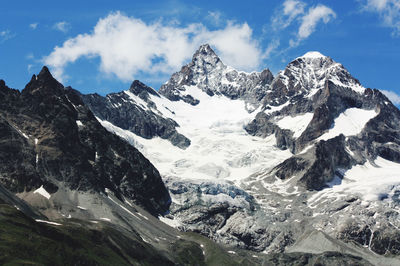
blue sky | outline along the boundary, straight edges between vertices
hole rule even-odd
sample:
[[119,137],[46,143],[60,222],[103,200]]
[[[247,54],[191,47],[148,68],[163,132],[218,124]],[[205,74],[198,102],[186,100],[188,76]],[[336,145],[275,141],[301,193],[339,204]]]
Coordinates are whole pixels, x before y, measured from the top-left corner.
[[2,15],[0,19],[0,79],[4,79],[11,88],[22,89],[33,74],[38,73],[44,64],[48,65],[55,76],[65,85],[69,85],[85,93],[96,92],[102,94],[127,89],[135,78],[158,89],[171,75],[190,60],[193,53],[200,44],[207,42],[217,51],[223,61],[239,70],[254,71],[270,68],[274,74],[283,68],[293,59],[309,51],[317,50],[343,64],[365,87],[377,88],[391,92],[391,100],[400,105],[400,83],[398,78],[400,58],[400,0],[360,0],[338,1],[311,0],[261,1],[177,1],[124,1],[120,0],[106,1],[5,1],[2,5]]

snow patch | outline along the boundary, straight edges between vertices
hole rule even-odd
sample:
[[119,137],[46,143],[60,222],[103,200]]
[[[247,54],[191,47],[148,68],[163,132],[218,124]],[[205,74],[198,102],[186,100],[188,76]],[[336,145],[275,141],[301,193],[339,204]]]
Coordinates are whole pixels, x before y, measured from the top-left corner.
[[137,214],[141,217],[145,219],[145,220],[149,220],[147,217],[142,214],[138,212]]
[[158,219],[162,222],[174,228],[177,228],[182,225],[181,224],[178,220],[174,219],[170,219],[165,217],[159,216]]
[[123,92],[125,93],[125,94],[129,96],[132,101],[134,102],[140,107],[145,110],[146,110],[150,109],[147,107],[147,103],[142,99],[134,94],[128,90]]
[[313,117],[313,113],[307,113],[299,115],[298,115],[294,117],[288,116],[285,117],[281,119],[276,123],[279,127],[283,129],[287,129],[293,132],[295,132],[294,133],[293,137],[296,138],[300,137],[303,132],[311,121]]
[[379,157],[374,161],[374,165],[368,162],[363,165],[356,165],[344,173],[344,178],[335,184],[331,184],[332,186],[314,194],[308,201],[310,203],[316,202],[325,198],[337,198],[337,196],[342,194],[359,195],[364,200],[366,205],[369,202],[381,200],[391,200],[395,192],[400,190],[400,164],[389,161]]
[[327,140],[335,137],[341,134],[347,136],[356,135],[360,133],[368,121],[373,118],[378,114],[375,110],[365,110],[357,108],[349,108],[339,115],[334,121],[333,127],[327,132],[317,139],[320,140]]
[[50,199],[51,195],[44,189],[43,184],[41,187],[34,191],[34,194],[38,193],[39,194],[48,199]]
[[[113,199],[108,195],[108,198],[117,205],[127,212],[134,217],[138,219],[141,219],[125,207],[123,206]],[[107,188],[106,191],[108,193],[110,192]]]
[[52,222],[44,220],[36,219],[35,221],[37,222],[50,224],[51,225],[61,226],[62,224],[54,222]]
[[285,103],[278,106],[274,106],[268,105],[266,110],[264,110],[264,113],[269,114],[271,114],[277,111],[283,110],[282,109],[290,104],[290,101],[288,101],[286,102]]

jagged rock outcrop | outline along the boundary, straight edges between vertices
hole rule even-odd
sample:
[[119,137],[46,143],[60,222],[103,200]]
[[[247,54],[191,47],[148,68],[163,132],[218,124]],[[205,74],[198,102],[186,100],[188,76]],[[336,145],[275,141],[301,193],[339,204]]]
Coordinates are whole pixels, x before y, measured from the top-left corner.
[[4,82],[0,82],[0,147],[0,158],[2,162],[0,168],[0,183],[14,193],[20,193],[36,190],[42,186],[50,194],[54,193],[61,188],[67,188],[71,190],[105,193],[106,188],[122,200],[125,198],[129,199],[144,207],[153,214],[165,213],[170,203],[170,198],[157,170],[140,152],[123,140],[104,129],[74,90],[66,88],[52,77],[48,69],[44,67],[38,76],[34,75],[21,93],[6,87]]
[[[342,135],[325,141],[323,140],[315,144],[315,147],[310,152],[289,158],[272,170],[271,174],[275,175],[283,180],[292,178],[293,176],[297,176],[299,183],[303,185],[310,190],[320,190],[324,188],[328,182],[332,181],[335,176],[342,177],[338,169],[349,169],[355,162],[345,150],[345,137]],[[313,157],[309,155],[313,153]]]
[[190,145],[190,140],[186,137],[178,132],[177,129],[179,126],[174,120],[164,117],[157,109],[154,103],[149,96],[160,97],[156,91],[137,80],[132,83],[129,90],[124,92],[108,94],[105,98],[97,94],[81,95],[84,102],[99,119],[108,121],[114,125],[123,129],[128,130],[141,137],[148,139],[155,137],[160,137],[164,139],[168,139],[172,144],[184,149]]

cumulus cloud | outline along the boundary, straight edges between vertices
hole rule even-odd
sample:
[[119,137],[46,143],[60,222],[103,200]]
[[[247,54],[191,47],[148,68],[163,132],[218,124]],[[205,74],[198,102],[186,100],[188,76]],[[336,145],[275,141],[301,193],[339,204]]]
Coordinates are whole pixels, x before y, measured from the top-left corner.
[[320,5],[313,8],[310,8],[307,15],[306,15],[302,18],[302,22],[298,32],[298,35],[300,39],[304,39],[309,37],[311,33],[313,33],[315,30],[316,25],[322,20],[322,22],[326,24],[327,23],[332,19],[330,18],[335,18],[336,16],[335,12],[331,9],[323,5]]
[[382,19],[383,25],[389,27],[393,29],[393,36],[400,36],[400,0],[363,0],[363,9],[367,11],[372,12],[378,13],[381,19]]
[[400,105],[400,95],[399,95],[392,91],[385,90],[381,90],[382,93],[387,97],[388,97],[391,102],[396,105]]
[[60,31],[65,33],[69,31],[70,27],[70,24],[69,23],[65,21],[60,21],[62,22],[58,22],[53,25],[53,29]]
[[308,38],[315,30],[318,23],[322,22],[326,24],[332,19],[336,18],[336,13],[330,8],[324,5],[318,5],[309,9],[306,15],[301,18],[301,24],[298,30],[297,35],[297,40],[290,40],[290,46],[296,46],[303,40]]
[[210,30],[202,24],[192,24],[185,26],[173,25],[164,25],[160,22],[149,24],[141,20],[115,12],[99,20],[91,33],[81,34],[64,42],[62,46],[55,47],[51,54],[44,58],[44,63],[51,67],[54,74],[59,80],[64,78],[64,67],[80,58],[100,58],[100,71],[114,75],[120,79],[126,81],[132,80],[137,73],[145,73],[162,74],[174,72],[190,59],[195,50],[203,43],[208,43],[215,48],[223,61],[227,64],[242,70],[253,70],[258,67],[263,57],[263,53],[259,47],[258,41],[252,38],[252,29],[245,23],[239,25],[229,21],[224,28],[216,30]]
[[272,26],[274,30],[279,30],[287,28],[298,16],[304,13],[304,9],[306,5],[304,2],[296,0],[286,0],[282,5],[275,13],[275,14],[272,19]]
[[298,26],[297,31],[293,34],[297,37],[291,39],[289,42],[289,48],[297,47],[302,41],[306,39],[315,31],[318,24],[322,22],[326,24],[327,23],[336,17],[336,13],[330,8],[324,5],[320,4],[307,8],[307,4],[305,2],[298,0],[285,0],[280,7],[275,10],[274,15],[271,20],[271,26],[274,33],[280,32],[285,29],[292,25]]
[[28,26],[32,29],[35,30],[38,26],[39,23],[32,23]]

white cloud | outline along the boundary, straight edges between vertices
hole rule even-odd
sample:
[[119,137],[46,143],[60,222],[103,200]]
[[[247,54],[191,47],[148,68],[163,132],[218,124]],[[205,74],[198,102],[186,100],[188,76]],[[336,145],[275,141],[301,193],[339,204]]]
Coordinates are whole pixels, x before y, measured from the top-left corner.
[[391,102],[396,105],[400,105],[400,95],[399,95],[392,91],[385,90],[381,90],[382,93],[387,97],[388,97]]
[[13,33],[9,30],[2,30],[4,31],[0,31],[0,43],[2,43],[16,36],[15,35],[14,33]]
[[300,15],[304,13],[304,9],[306,5],[304,2],[296,0],[286,0],[282,5],[275,13],[275,14],[272,19],[272,26],[274,30],[281,30],[286,28]]
[[35,30],[38,26],[39,23],[32,23],[28,26],[32,29]]
[[65,21],[60,21],[62,22],[58,22],[53,25],[53,29],[58,30],[65,33],[69,31],[70,27],[70,24],[69,23]]
[[[292,25],[298,25],[298,28],[295,34],[296,37],[290,40],[288,49],[298,46],[300,42],[306,39],[315,31],[317,26],[320,22],[327,23],[332,19],[336,17],[336,13],[330,8],[321,4],[311,7],[307,9],[307,5],[305,2],[298,0],[285,0],[280,7],[275,10],[274,15],[271,20],[271,27],[273,31],[273,34],[281,34],[282,31],[288,28]],[[293,27],[290,27],[291,32]],[[274,46],[274,43],[270,44]],[[285,34],[287,34],[286,30]]]
[[400,36],[400,0],[363,0],[363,9],[367,11],[372,12],[378,13],[381,19],[382,19],[383,25],[389,27],[393,29],[393,36]]
[[263,57],[264,58],[269,58],[271,53],[276,50],[279,46],[280,45],[280,41],[279,39],[275,39],[271,41],[268,45],[264,52]]
[[290,46],[292,47],[296,46],[303,40],[308,38],[315,30],[318,23],[322,22],[326,24],[332,19],[336,18],[336,13],[330,8],[322,4],[316,6],[309,9],[306,15],[301,18],[301,24],[298,30],[297,36],[297,40],[290,40]]
[[100,71],[108,74],[112,74],[122,80],[129,81],[133,79],[135,75],[141,72],[160,74],[171,73],[177,70],[190,59],[195,50],[203,43],[208,43],[215,48],[223,61],[227,64],[242,70],[253,70],[258,67],[262,59],[263,55],[258,43],[252,36],[252,29],[245,23],[239,25],[229,21],[224,28],[217,30],[210,30],[201,24],[191,24],[187,26],[171,25],[164,25],[159,22],[148,24],[139,19],[125,16],[117,12],[99,20],[91,33],[81,34],[64,42],[62,46],[55,47],[52,53],[44,58],[44,63],[51,67],[55,76],[61,80],[64,76],[64,68],[78,59],[84,57],[89,58],[100,57]]

